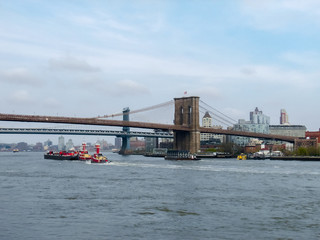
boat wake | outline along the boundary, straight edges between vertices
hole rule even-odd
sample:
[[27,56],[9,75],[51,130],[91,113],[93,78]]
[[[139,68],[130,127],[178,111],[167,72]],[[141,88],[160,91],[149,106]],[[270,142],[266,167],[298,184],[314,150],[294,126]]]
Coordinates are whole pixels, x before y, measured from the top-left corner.
[[190,166],[184,165],[159,165],[155,164],[137,163],[126,163],[116,162],[112,165],[122,167],[128,167],[149,168],[162,169],[185,170],[201,171],[216,172],[241,173],[260,174],[293,175],[320,175],[320,171],[301,171],[297,169],[285,169],[275,166],[272,168],[261,169],[254,167],[245,167],[243,168],[227,166],[221,166],[215,165],[207,166],[209,165],[204,166],[194,165]]
[[91,160],[87,161],[85,161],[85,164],[94,165],[112,165],[115,164],[111,161],[110,161],[103,163],[97,163],[91,162]]

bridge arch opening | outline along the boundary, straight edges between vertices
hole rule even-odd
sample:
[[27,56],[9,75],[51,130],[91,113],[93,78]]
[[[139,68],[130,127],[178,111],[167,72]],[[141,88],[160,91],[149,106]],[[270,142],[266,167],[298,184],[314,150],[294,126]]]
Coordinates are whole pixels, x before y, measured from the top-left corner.
[[192,107],[190,106],[188,106],[188,125],[191,125],[192,121]]
[[180,109],[180,125],[183,125],[184,121],[183,123],[183,119],[184,111],[183,106],[181,106]]

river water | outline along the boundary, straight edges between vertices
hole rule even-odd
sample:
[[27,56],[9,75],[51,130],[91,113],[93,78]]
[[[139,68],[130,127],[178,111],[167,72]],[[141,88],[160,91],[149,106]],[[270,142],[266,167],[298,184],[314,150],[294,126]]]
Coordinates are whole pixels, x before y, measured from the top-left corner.
[[0,153],[0,182],[1,186],[0,205],[0,239],[72,239],[76,240],[87,239],[167,239],[320,239],[320,162],[278,161],[257,161],[253,160],[239,161],[232,159],[189,161],[167,161],[162,158],[148,158],[141,156],[122,156],[111,153],[105,153],[113,163],[104,165],[92,164],[76,161],[62,161],[43,159],[43,153],[21,153]]

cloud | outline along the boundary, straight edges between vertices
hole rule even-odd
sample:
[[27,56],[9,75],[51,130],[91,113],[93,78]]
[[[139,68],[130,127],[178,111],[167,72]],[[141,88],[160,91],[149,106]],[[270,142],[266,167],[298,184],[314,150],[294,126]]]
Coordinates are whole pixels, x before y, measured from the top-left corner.
[[88,87],[91,87],[99,89],[106,83],[102,80],[103,79],[95,76],[91,76],[91,75],[89,76],[84,76],[80,78],[79,79],[79,87],[83,87],[86,91]]
[[68,57],[64,57],[56,59],[50,59],[49,62],[49,67],[55,70],[65,70],[69,71],[88,72],[96,72],[100,71],[100,68],[90,65],[87,61],[78,59],[70,56],[66,56]]
[[104,21],[105,24],[111,28],[112,28],[123,31],[128,32],[137,32],[137,29],[129,25],[121,23],[120,22],[113,19],[108,19]]
[[279,30],[279,29],[287,31],[299,31],[300,27],[307,23],[312,25],[316,24],[320,26],[320,21],[316,19],[318,19],[320,15],[320,2],[317,0],[271,0],[265,1],[247,0],[242,1],[241,9],[246,17],[249,17],[248,22],[250,25],[263,30]]
[[95,26],[97,24],[96,19],[92,17],[83,15],[72,15],[74,16],[69,16],[68,19],[72,22],[78,25],[85,26],[90,26],[88,27]]
[[192,95],[201,96],[203,98],[220,98],[222,96],[221,91],[221,90],[215,87],[212,87],[208,86],[206,87],[200,88],[190,91],[191,96]]
[[135,44],[139,43],[130,36],[132,34],[136,34],[140,31],[135,27],[128,24],[121,23],[120,21],[113,18],[111,16],[104,13],[98,12],[95,16],[79,15],[74,15],[70,17],[67,17],[67,20],[71,21],[71,23],[81,27],[85,27],[88,29],[87,34],[89,34],[97,40],[100,41],[104,38],[104,41],[113,41],[115,40],[121,43],[121,42],[126,44],[131,43]]
[[100,11],[101,12],[96,12],[96,15],[92,16],[86,15],[73,15],[67,18],[71,21],[71,22],[77,25],[84,26],[97,30],[105,29],[106,28],[110,28],[116,30],[127,32],[137,32],[137,28],[134,27],[129,24],[125,24],[119,21],[120,20],[115,20],[111,15],[103,13]]
[[40,79],[27,69],[25,68],[10,68],[12,69],[4,70],[0,71],[0,81],[8,83],[20,84],[36,86],[43,82]]
[[60,102],[56,99],[52,97],[48,97],[50,98],[46,98],[43,102],[44,107],[47,108],[58,108],[62,106],[61,102]]
[[9,97],[9,101],[12,103],[20,105],[26,105],[30,106],[30,104],[34,103],[34,99],[30,93],[28,91],[24,90],[17,90],[12,93],[13,94]]
[[301,52],[286,52],[282,54],[281,54],[280,58],[286,61],[287,62],[295,64],[296,66],[300,66],[306,68],[310,67],[316,69],[317,69],[320,63],[320,56],[318,52],[310,51],[305,51]]
[[273,84],[276,88],[282,85],[286,85],[289,87],[312,87],[317,81],[315,76],[319,75],[314,72],[305,72],[300,70],[278,66],[268,65],[248,65],[240,68],[240,73],[238,77],[243,83],[257,82],[267,84]]
[[132,80],[122,80],[118,82],[117,81],[116,86],[117,92],[120,93],[128,95],[135,95],[148,94],[149,92],[148,88],[144,85]]

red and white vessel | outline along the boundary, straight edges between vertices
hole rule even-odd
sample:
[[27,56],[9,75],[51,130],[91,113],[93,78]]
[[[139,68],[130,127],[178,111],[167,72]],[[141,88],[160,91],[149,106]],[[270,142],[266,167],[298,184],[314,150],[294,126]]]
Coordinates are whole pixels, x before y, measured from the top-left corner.
[[100,145],[98,144],[95,145],[96,149],[96,153],[92,156],[91,162],[94,163],[107,163],[110,161],[106,158],[108,157],[103,156],[100,152]]
[[85,160],[83,161],[91,160],[92,158],[92,157],[89,153],[88,155],[88,151],[86,149],[86,143],[82,143],[82,151],[80,151],[79,156],[79,160]]

